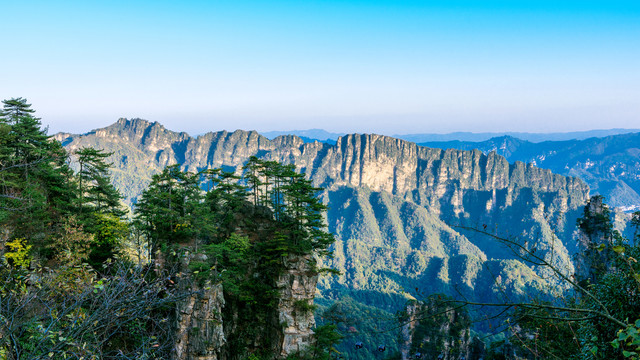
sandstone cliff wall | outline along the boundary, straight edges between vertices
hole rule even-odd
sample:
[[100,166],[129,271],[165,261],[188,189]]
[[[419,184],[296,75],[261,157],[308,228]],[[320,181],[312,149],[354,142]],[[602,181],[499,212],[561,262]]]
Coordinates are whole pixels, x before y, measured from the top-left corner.
[[222,311],[225,304],[222,285],[211,285],[207,283],[203,287],[196,284],[191,287],[192,295],[187,298],[177,305],[176,343],[174,349],[174,359],[179,360],[220,360],[219,354],[226,342],[223,326]]
[[467,151],[450,149],[445,150],[422,147],[410,142],[386,136],[371,134],[355,134],[343,136],[333,145],[318,142],[306,143],[296,136],[281,136],[271,141],[254,131],[216,132],[195,137],[167,130],[162,125],[141,120],[120,119],[114,125],[82,135],[56,134],[57,138],[70,150],[89,145],[101,147],[114,152],[112,159],[117,169],[131,173],[129,167],[140,167],[140,160],[149,168],[144,173],[158,171],[168,165],[179,163],[192,172],[213,167],[239,168],[251,156],[255,155],[287,163],[294,163],[311,177],[317,185],[328,187],[336,185],[365,186],[375,191],[384,191],[435,209],[453,199],[454,206],[461,206],[460,199],[466,191],[485,191],[506,190],[502,195],[506,204],[510,203],[520,187],[528,187],[541,192],[552,193],[559,198],[559,207],[572,208],[585,203],[589,190],[587,185],[577,178],[560,176],[548,170],[519,162],[510,165],[505,158],[494,153],[485,155],[478,150]]
[[313,340],[315,321],[313,310],[313,305],[318,277],[313,269],[315,262],[311,256],[300,257],[290,256],[284,260],[286,269],[276,282],[279,290],[278,317],[283,327],[283,331],[279,343],[279,356],[284,358],[293,353],[305,350],[310,346]]

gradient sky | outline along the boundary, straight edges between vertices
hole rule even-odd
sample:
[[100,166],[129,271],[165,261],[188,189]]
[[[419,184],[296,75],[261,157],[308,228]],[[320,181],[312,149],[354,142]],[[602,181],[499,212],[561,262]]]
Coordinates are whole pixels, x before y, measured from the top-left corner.
[[132,1],[33,1],[0,1],[1,54],[0,59],[0,98],[26,97],[51,131],[83,132],[108,125],[123,117],[139,117],[162,123],[169,128],[195,134],[213,130],[256,129],[260,131],[317,128],[340,132],[373,132],[385,134],[466,131],[514,131],[547,132],[619,127],[640,128],[640,1],[330,1],[240,1]]

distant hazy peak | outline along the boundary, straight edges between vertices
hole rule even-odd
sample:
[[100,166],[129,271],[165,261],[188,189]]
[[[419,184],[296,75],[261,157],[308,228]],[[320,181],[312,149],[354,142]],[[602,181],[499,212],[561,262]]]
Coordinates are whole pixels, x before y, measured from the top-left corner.
[[325,130],[321,129],[309,129],[305,130],[301,130],[279,131],[271,131],[263,132],[262,134],[269,139],[273,139],[279,136],[286,135],[293,135],[297,136],[301,138],[306,138],[310,140],[316,140],[324,142],[326,140],[336,140],[340,137],[346,135],[345,133],[337,133],[329,132]]
[[519,132],[485,132],[481,133],[465,132],[457,132],[441,134],[433,134],[429,133],[394,135],[395,137],[418,143],[429,142],[447,142],[451,141],[480,142],[487,141],[499,137],[509,136],[521,140],[537,143],[538,142],[553,141],[582,140],[597,137],[604,137],[616,135],[640,132],[640,129],[627,129],[615,128],[613,129],[602,129],[571,132],[537,133]]
[[[152,122],[144,119],[138,118],[134,118],[130,119],[126,118],[119,118],[116,122],[109,126],[102,129],[111,129],[109,128],[118,129],[145,129],[151,127],[156,127],[160,129],[167,130],[163,125],[156,121]],[[100,129],[96,129],[95,131]]]

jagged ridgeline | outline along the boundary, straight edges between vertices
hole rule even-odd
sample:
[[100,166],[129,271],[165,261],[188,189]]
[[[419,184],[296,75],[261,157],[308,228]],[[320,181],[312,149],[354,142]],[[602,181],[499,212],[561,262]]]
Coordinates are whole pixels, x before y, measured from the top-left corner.
[[339,138],[335,145],[317,142],[305,144],[298,136],[283,136],[270,140],[253,131],[216,132],[194,137],[168,130],[159,124],[137,119],[120,119],[116,124],[81,135],[59,134],[55,136],[69,151],[90,145],[112,153],[114,183],[130,204],[135,203],[153,175],[170,165],[180,164],[181,169],[195,172],[210,168],[221,168],[239,173],[251,156],[297,166],[316,186],[325,188],[322,198],[329,207],[326,222],[337,240],[332,247],[334,257],[325,264],[341,271],[341,276],[321,278],[318,285],[320,304],[328,304],[348,295],[364,306],[373,306],[386,311],[398,310],[418,291],[422,294],[437,292],[460,294],[477,299],[496,299],[501,288],[506,288],[506,296],[517,296],[527,290],[543,290],[546,283],[536,275],[544,275],[541,270],[525,266],[510,252],[493,240],[455,226],[477,227],[504,235],[522,236],[541,252],[553,250],[560,256],[553,257],[559,266],[572,270],[570,255],[575,251],[573,237],[576,219],[589,194],[589,187],[577,178],[561,176],[520,162],[509,164],[506,159],[494,153],[486,155],[479,151],[444,150],[422,147],[410,142],[379,135],[349,135]]
[[499,154],[504,156],[510,161],[522,161],[535,164],[540,167],[547,168],[562,175],[577,176],[586,181],[591,190],[605,196],[609,205],[629,210],[640,209],[640,150],[638,146],[640,142],[640,133],[619,134],[613,135],[604,133],[596,136],[604,135],[607,137],[591,137],[581,140],[550,141],[532,142],[509,136],[496,137],[482,142],[456,141],[419,143],[422,145],[435,148],[454,148],[462,150],[479,149],[485,153],[495,151]]

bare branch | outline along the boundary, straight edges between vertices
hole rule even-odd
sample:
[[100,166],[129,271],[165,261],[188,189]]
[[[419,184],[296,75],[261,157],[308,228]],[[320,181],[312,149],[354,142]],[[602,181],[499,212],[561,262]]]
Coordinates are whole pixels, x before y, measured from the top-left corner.
[[[537,265],[548,267],[550,269],[560,278],[568,283],[585,295],[589,297],[599,305],[608,318],[614,319],[611,315],[608,309],[597,297],[561,271],[556,266],[552,264],[543,257],[539,256],[533,251],[531,251],[517,241],[496,235],[477,228],[459,225],[450,225],[453,227],[476,232],[488,236],[506,244],[510,247],[513,246],[523,251],[537,261]],[[531,263],[536,264],[536,263],[527,258],[520,255],[514,251],[514,253],[522,259]],[[617,324],[620,321],[616,319]]]

